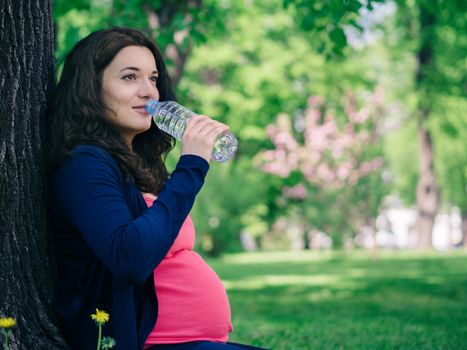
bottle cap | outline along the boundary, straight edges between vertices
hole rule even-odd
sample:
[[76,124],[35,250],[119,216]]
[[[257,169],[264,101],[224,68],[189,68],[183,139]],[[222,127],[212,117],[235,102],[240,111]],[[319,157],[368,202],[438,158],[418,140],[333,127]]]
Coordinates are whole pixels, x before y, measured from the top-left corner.
[[161,103],[153,98],[146,103],[144,107],[147,113],[151,115],[153,115],[155,114],[159,104]]

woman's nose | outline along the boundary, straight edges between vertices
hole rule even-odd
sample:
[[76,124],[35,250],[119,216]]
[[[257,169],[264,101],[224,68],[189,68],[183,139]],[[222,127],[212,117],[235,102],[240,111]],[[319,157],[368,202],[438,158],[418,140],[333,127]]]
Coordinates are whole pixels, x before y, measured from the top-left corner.
[[155,85],[154,81],[150,80],[142,79],[140,84],[139,91],[140,97],[155,99],[159,99],[159,93],[157,88]]

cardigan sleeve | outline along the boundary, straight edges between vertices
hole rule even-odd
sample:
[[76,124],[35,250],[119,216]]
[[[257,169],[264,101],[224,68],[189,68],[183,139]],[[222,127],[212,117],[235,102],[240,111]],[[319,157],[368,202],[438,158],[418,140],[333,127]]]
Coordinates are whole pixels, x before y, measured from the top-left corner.
[[133,218],[124,196],[123,175],[114,161],[106,152],[96,146],[79,146],[58,171],[53,184],[55,202],[65,218],[78,230],[95,254],[118,279],[122,279],[132,284],[143,283],[169,250],[193,204],[196,195],[202,186],[209,167],[208,163],[200,157],[192,155],[182,156],[170,178],[165,184],[154,205],[143,212],[140,216]]

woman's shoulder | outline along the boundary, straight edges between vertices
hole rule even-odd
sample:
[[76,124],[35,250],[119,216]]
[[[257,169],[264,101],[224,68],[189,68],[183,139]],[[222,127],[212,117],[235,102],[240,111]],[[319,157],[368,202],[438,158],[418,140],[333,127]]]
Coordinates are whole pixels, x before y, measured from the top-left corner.
[[108,151],[98,145],[88,144],[82,144],[75,147],[71,150],[71,154],[60,167],[63,170],[71,167],[75,171],[82,168],[84,171],[103,170],[110,170],[114,173],[121,174],[121,171],[118,165]]
[[103,161],[113,165],[117,166],[116,162],[107,150],[100,146],[91,144],[80,144],[72,149],[70,158],[75,159],[85,159],[91,161],[93,160],[98,161]]
[[108,152],[103,148],[97,145],[89,144],[80,144],[72,149],[71,151],[71,155],[72,157],[81,156],[93,156],[102,158],[106,158],[112,159],[112,158]]

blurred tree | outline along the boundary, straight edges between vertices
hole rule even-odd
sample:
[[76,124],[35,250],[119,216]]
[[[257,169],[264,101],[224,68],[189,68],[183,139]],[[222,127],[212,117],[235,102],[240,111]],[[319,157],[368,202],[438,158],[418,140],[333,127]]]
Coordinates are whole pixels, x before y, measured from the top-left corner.
[[308,234],[311,229],[331,234],[338,247],[344,238],[352,238],[363,227],[369,228],[373,237],[376,232],[375,222],[383,196],[389,191],[382,178],[383,161],[382,152],[381,117],[384,113],[381,93],[377,92],[371,97],[365,96],[365,105],[358,107],[354,94],[348,94],[342,114],[338,116],[335,111],[331,110],[320,97],[310,97],[305,115],[302,144],[294,134],[290,118],[284,114],[279,115],[276,125],[269,125],[268,132],[275,146],[274,150],[265,151],[257,156],[263,171],[276,175],[296,184],[284,187],[283,192],[284,197],[299,200],[298,205],[306,219],[304,234],[304,246],[308,243]]
[[419,102],[417,119],[418,123],[417,127],[420,155],[420,165],[419,180],[417,186],[417,200],[418,216],[417,221],[418,245],[421,249],[431,247],[432,233],[434,222],[440,203],[440,195],[434,167],[434,159],[432,135],[426,124],[432,111],[432,100],[430,99],[431,85],[433,83],[430,78],[431,71],[434,69],[434,48],[436,16],[435,9],[430,3],[423,1],[418,1],[418,36],[419,40],[418,49],[416,50],[417,68],[415,75],[416,89],[419,93]]
[[[165,57],[169,61],[171,69],[171,75],[174,85],[177,85],[182,75],[188,57],[193,45],[193,42],[197,40],[204,40],[203,32],[205,28],[208,9],[207,6],[202,6],[202,0],[162,1],[138,0],[131,1],[120,0],[111,2],[110,15],[107,20],[107,25],[131,26],[139,28],[155,38],[157,42],[165,52]],[[215,15],[212,19],[216,19]]]
[[[444,144],[443,138],[452,138],[452,134],[435,131],[436,125],[443,125],[444,130],[458,124],[446,121],[436,124],[432,120],[447,114],[440,112],[448,96],[456,96],[457,104],[465,105],[465,93],[466,79],[465,60],[467,24],[466,18],[467,8],[465,1],[429,0],[418,0],[412,1],[396,0],[398,24],[390,35],[398,41],[397,51],[406,50],[413,54],[416,63],[413,71],[414,83],[413,88],[416,93],[417,102],[413,114],[417,122],[419,168],[417,190],[415,196],[419,213],[417,223],[417,229],[419,233],[419,246],[423,248],[431,246],[431,237],[434,220],[440,204],[440,184],[444,193],[444,198],[461,208],[465,205],[454,194],[466,195],[465,177],[462,175],[462,181],[435,180],[441,176],[449,177],[449,174],[464,174],[464,156],[460,155],[454,162],[451,158],[445,163],[446,152],[436,151],[436,142]],[[333,55],[342,55],[347,45],[348,28],[352,27],[362,30],[357,17],[364,7],[372,8],[376,3],[392,3],[386,0],[361,2],[357,1],[331,1],[323,2],[312,0],[284,0],[285,6],[294,8],[303,28],[311,33],[315,33],[321,43],[318,47],[320,51]],[[408,178],[415,173],[402,174],[402,183],[409,184],[414,182]],[[464,236],[467,237],[467,226],[465,210],[462,210]],[[466,146],[462,139],[457,139],[453,144],[459,144],[459,149]],[[451,172],[447,172],[443,165],[449,163]],[[435,133],[440,140],[432,140]],[[406,192],[405,198],[414,197]]]
[[[466,124],[462,120],[462,112],[467,106],[465,95],[466,84],[465,53],[467,49],[467,23],[466,19],[467,7],[464,1],[427,1],[423,0],[413,1],[397,0],[397,23],[387,35],[396,43],[390,44],[392,52],[407,52],[413,55],[415,63],[412,69],[413,83],[410,87],[415,93],[414,103],[405,97],[406,103],[411,106],[416,126],[409,121],[402,132],[406,135],[398,147],[405,150],[399,153],[400,157],[395,163],[402,165],[403,158],[410,162],[408,157],[415,150],[408,144],[412,142],[410,134],[414,136],[415,129],[418,136],[418,155],[419,163],[416,199],[418,210],[417,228],[419,235],[419,247],[424,248],[431,246],[431,238],[434,220],[440,206],[440,191],[446,201],[461,208],[464,224],[464,237],[466,224],[465,203],[459,197],[463,198],[467,196],[465,161],[465,152],[458,151],[467,147],[466,138],[460,137],[466,133]],[[396,173],[402,183],[407,184],[404,197],[410,202],[414,173],[411,165]],[[446,146],[450,148],[451,154],[446,151]]]
[[375,4],[384,2],[386,0],[369,0],[365,1],[353,0],[331,0],[327,1],[311,0],[283,0],[284,6],[292,10],[293,15],[298,21],[301,28],[313,34],[313,41],[318,52],[323,53],[328,56],[343,56],[344,52],[348,45],[347,36],[345,32],[346,28],[351,27],[364,31],[358,20],[363,9],[373,10]]
[[92,31],[100,28],[112,26],[127,26],[139,29],[154,38],[163,51],[169,67],[173,83],[177,85],[183,73],[189,55],[194,45],[205,42],[208,34],[211,38],[222,34],[225,30],[223,26],[224,19],[228,14],[228,9],[213,0],[193,0],[171,1],[147,0],[116,0],[110,1],[80,0],[76,2],[61,0],[54,0],[55,11],[54,12],[59,34],[57,57],[61,58],[78,40]]
[[[293,116],[303,115],[308,96],[315,94],[323,95],[330,107],[341,108],[340,100],[345,91],[352,88],[366,90],[373,89],[373,84],[369,76],[374,74],[362,60],[355,56],[343,61],[327,61],[314,50],[314,43],[306,32],[302,31],[290,13],[281,7],[281,0],[247,2],[236,12],[231,14],[225,22],[228,41],[225,37],[214,38],[193,50],[183,79],[177,88],[181,100],[195,110],[211,115],[227,123],[240,140],[240,147],[235,162],[243,162],[241,168],[249,174],[234,173],[234,167],[227,166],[222,181],[215,184],[211,178],[205,186],[213,186],[212,193],[222,193],[223,205],[228,206],[238,202],[235,197],[239,191],[228,191],[225,187],[238,182],[235,177],[243,177],[242,191],[248,191],[254,200],[243,205],[242,212],[256,212],[255,221],[261,229],[256,228],[257,235],[270,229],[277,218],[286,212],[281,202],[283,185],[292,185],[279,178],[268,176],[258,171],[252,160],[259,150],[271,148],[272,144],[265,131],[268,124],[272,123],[277,115],[283,112]],[[199,226],[199,235],[206,234],[214,241],[222,239],[226,229],[219,227],[209,227],[206,221],[208,217],[195,210],[196,221]],[[223,220],[234,227],[240,228],[233,237],[229,246],[236,250],[239,233],[251,219],[233,215]],[[200,195],[195,208],[202,202],[203,211],[216,212],[217,200],[210,196],[204,200],[205,188]],[[258,182],[250,174],[259,178],[261,187],[256,186]]]
[[461,211],[463,239],[464,247],[467,247],[467,151],[467,120],[464,115],[467,108],[467,61],[465,55],[467,48],[467,4],[463,1],[440,1],[429,8],[436,16],[436,36],[434,44],[435,62],[433,76],[427,83],[436,86],[436,90],[431,86],[430,96],[433,101],[432,115],[428,123],[428,128],[432,130],[434,142],[435,169],[438,178],[442,196],[447,203],[458,207]]
[[192,212],[197,230],[197,244],[200,249],[212,256],[216,256],[228,251],[243,251],[240,240],[241,231],[257,241],[257,245],[261,244],[260,238],[268,229],[266,218],[268,212],[266,203],[264,203],[265,193],[268,189],[265,180],[266,174],[258,174],[256,169],[252,167],[248,159],[243,158],[238,161],[223,165],[212,165],[213,169],[209,173],[202,191],[198,196]]
[[461,97],[451,96],[444,96],[442,102],[442,106],[437,107],[434,112],[438,118],[433,121],[432,125],[434,137],[436,141],[435,155],[438,176],[443,198],[449,204],[458,207],[462,218],[461,228],[463,236],[463,246],[467,249],[467,139],[467,120],[464,116],[467,109],[467,99]]

